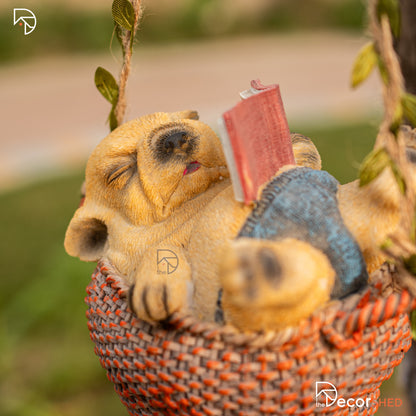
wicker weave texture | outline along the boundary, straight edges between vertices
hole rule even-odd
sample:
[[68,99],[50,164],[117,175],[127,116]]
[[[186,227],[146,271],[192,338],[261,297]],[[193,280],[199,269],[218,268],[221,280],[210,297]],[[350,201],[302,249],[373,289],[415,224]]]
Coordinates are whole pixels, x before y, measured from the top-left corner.
[[[373,415],[378,408],[379,388],[382,382],[389,378],[412,343],[407,312],[416,306],[415,301],[406,291],[381,297],[375,288],[335,303],[324,311],[318,312],[298,327],[277,333],[259,334],[242,334],[231,328],[198,322],[188,317],[173,317],[170,329],[157,328],[137,319],[130,311],[126,299],[126,288],[109,264],[102,262],[98,266],[87,289],[88,322],[91,338],[95,344],[95,351],[121,399],[131,415],[225,415],[253,416],[258,415]],[[370,407],[360,406],[363,401],[358,401],[354,407],[317,407],[315,385],[316,381],[326,381],[336,386],[339,398],[370,399]]]

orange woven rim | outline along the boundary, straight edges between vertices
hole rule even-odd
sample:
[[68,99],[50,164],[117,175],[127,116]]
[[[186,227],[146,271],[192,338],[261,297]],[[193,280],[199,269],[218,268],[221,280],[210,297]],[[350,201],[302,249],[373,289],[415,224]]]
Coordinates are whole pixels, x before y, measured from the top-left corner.
[[[241,333],[232,327],[200,322],[193,317],[174,315],[170,321],[170,329],[155,327],[135,317],[129,309],[126,300],[127,286],[108,262],[102,261],[98,266],[88,287],[86,301],[89,306],[87,313],[91,338],[96,345],[95,351],[121,399],[131,415],[235,415],[248,416],[272,414],[280,415],[310,415],[314,414],[349,415],[373,415],[378,407],[379,387],[384,380],[388,379],[411,345],[411,335],[407,313],[416,307],[416,300],[405,290],[381,298],[382,282],[392,270],[384,271],[376,283],[364,291],[342,300],[331,303],[327,308],[317,311],[297,327],[278,332],[262,333]],[[319,380],[333,381],[341,396],[347,398],[370,398],[371,406],[367,408],[358,407],[345,409],[338,406],[318,408],[315,402],[315,382]]]

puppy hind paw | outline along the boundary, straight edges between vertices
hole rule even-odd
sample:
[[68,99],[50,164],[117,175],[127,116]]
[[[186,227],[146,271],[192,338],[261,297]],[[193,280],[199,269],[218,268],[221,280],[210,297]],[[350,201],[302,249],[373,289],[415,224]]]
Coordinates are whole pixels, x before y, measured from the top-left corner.
[[232,296],[234,304],[239,301],[246,306],[247,304],[256,301],[262,303],[264,299],[264,295],[270,290],[278,290],[281,282],[284,277],[281,262],[277,257],[275,253],[270,246],[271,242],[265,240],[243,239],[237,239],[227,253],[223,262],[222,273],[222,281],[226,297]]
[[269,247],[260,247],[257,252],[259,267],[261,274],[264,278],[270,285],[272,287],[277,289],[281,280],[283,276],[283,272],[282,267],[275,254]]
[[315,309],[327,301],[334,282],[334,272],[326,256],[306,243],[293,239],[287,239],[277,242],[267,240],[247,239],[241,238],[234,241],[227,252],[223,262],[221,274],[223,293],[223,305],[225,320],[244,330],[277,330],[295,324],[308,315]]

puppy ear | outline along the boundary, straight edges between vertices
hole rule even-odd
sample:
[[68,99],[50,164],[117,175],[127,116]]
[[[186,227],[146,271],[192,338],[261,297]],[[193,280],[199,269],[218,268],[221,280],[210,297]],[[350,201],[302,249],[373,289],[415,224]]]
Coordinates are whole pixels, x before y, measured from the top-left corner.
[[103,255],[108,236],[108,232],[107,227],[104,222],[95,218],[83,217],[76,214],[71,221],[66,232],[64,244],[65,249],[69,255],[79,258],[84,261],[96,261]]
[[185,111],[174,112],[176,113],[171,113],[171,116],[172,120],[190,119],[197,120],[199,119],[199,116],[197,111],[187,110],[183,110]]
[[291,138],[295,160],[297,166],[308,167],[317,170],[321,170],[321,158],[319,153],[316,147],[310,138],[306,136],[296,133],[291,133]]

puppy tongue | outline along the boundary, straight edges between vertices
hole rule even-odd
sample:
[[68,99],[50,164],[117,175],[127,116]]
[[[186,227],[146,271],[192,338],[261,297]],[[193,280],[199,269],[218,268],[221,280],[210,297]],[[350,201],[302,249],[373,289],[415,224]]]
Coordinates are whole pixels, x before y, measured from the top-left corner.
[[187,165],[183,173],[183,176],[194,172],[199,169],[201,165],[200,164],[198,161],[194,161]]

